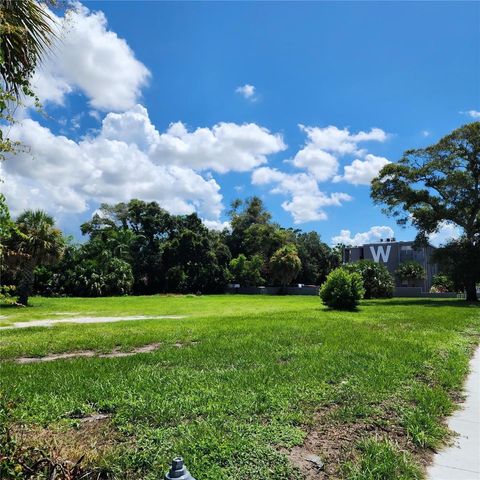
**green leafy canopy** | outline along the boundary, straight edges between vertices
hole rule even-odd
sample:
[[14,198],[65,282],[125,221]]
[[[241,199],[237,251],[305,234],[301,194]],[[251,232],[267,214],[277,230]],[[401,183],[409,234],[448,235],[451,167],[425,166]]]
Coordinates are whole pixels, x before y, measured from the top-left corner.
[[437,230],[445,222],[450,222],[460,227],[464,232],[467,238],[472,239],[480,233],[480,122],[474,122],[457,129],[432,146],[407,151],[399,162],[386,165],[372,182],[371,196],[375,203],[385,205],[384,211],[396,218],[399,224],[405,224],[410,221],[418,228],[420,236],[425,239],[427,235]]

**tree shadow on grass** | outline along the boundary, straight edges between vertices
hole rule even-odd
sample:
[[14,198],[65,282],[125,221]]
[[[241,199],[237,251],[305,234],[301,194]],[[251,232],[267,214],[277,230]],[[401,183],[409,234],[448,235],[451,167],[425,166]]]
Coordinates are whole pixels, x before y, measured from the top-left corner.
[[359,307],[349,308],[344,308],[330,307],[323,305],[322,305],[320,309],[321,311],[326,312],[338,312],[357,313],[361,311],[360,307],[364,305],[361,305]]
[[[471,308],[480,308],[480,302],[470,302],[460,299],[436,299],[420,298],[416,299],[410,298],[405,298],[389,299],[384,301],[381,305],[390,306],[416,306],[435,307],[439,308],[444,307]],[[377,301],[367,300],[363,300],[360,306],[378,306],[381,304]]]
[[20,309],[29,307],[33,307],[32,306],[31,304],[27,305],[24,305],[16,303],[7,303],[3,304],[4,303],[0,304],[0,310],[9,309]]

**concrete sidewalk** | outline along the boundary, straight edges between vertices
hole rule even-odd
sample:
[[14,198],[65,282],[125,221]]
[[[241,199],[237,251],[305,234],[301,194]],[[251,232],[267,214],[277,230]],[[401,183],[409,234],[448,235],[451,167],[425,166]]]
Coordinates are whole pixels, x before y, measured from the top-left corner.
[[449,428],[459,434],[455,439],[454,445],[446,448],[435,455],[433,463],[427,470],[427,479],[432,480],[480,480],[480,348],[478,348],[470,364],[470,372],[465,387],[466,401],[456,413],[447,420]]

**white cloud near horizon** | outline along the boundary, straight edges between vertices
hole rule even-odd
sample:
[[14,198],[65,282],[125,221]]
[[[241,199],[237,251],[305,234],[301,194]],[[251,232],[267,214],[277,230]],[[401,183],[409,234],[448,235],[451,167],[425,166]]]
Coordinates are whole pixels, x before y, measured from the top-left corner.
[[394,232],[392,228],[387,226],[373,226],[368,231],[359,233],[352,235],[351,231],[347,229],[341,231],[339,235],[332,237],[332,245],[341,244],[349,246],[360,246],[365,244],[377,242],[382,239],[394,237]]
[[50,102],[63,105],[67,94],[78,91],[86,95],[92,108],[104,111],[121,111],[133,107],[141,98],[141,89],[147,84],[151,72],[140,62],[136,59],[134,53],[125,40],[118,37],[116,33],[108,29],[107,20],[102,11],[91,11],[80,3],[75,3],[72,9],[68,11],[65,17],[59,17],[50,12],[56,23],[54,27],[58,38],[51,52],[33,78],[32,83],[35,91],[42,102]]
[[[382,239],[390,238],[394,237],[394,232],[392,228],[388,226],[373,226],[368,231],[359,233],[352,235],[351,231],[347,229],[341,231],[339,235],[332,237],[332,244],[343,244],[349,246],[360,246],[365,244],[377,242]],[[449,222],[442,222],[437,231],[429,235],[429,241],[433,246],[438,247],[444,244],[450,240],[459,238],[461,234],[461,231],[459,227]]]
[[339,192],[334,192],[329,195],[319,189],[316,179],[311,175],[304,173],[287,174],[278,170],[267,167],[262,167],[255,170],[252,174],[252,184],[257,185],[264,185],[273,184],[274,186],[269,192],[289,196],[290,200],[282,202],[282,208],[291,214],[295,224],[305,223],[312,221],[324,220],[328,218],[324,208],[328,206],[341,206],[344,202],[352,200],[351,196],[345,193]]

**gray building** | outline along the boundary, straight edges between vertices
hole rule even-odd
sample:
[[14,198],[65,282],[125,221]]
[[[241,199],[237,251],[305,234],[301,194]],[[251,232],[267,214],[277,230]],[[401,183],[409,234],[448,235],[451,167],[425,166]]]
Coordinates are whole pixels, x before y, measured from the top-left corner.
[[[438,268],[436,264],[432,262],[432,254],[435,249],[433,246],[415,247],[413,241],[398,241],[394,238],[388,238],[376,243],[366,244],[362,246],[349,247],[345,247],[343,253],[343,263],[352,263],[362,259],[372,260],[378,263],[383,263],[395,279],[396,290],[395,294],[398,296],[405,295],[415,295],[415,293],[424,293],[429,292],[432,282],[433,276],[438,272]],[[412,260],[417,262],[422,265],[426,273],[425,279],[419,280],[401,280],[395,275],[395,271],[402,262]]]

